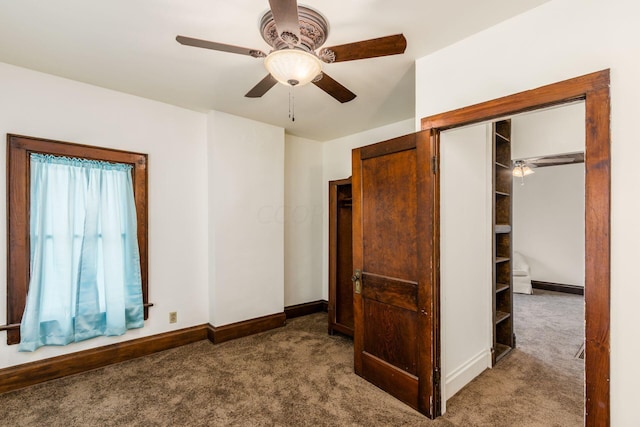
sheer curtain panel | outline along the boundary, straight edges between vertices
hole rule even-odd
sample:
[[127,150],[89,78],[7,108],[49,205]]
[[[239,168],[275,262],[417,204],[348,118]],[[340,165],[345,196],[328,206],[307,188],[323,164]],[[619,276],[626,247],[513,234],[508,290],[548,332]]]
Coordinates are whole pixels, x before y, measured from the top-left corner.
[[131,174],[131,165],[37,154],[31,154],[30,225],[30,277],[28,293],[20,330],[21,334],[20,351],[32,351],[44,345],[64,345],[102,335],[111,336],[124,334],[126,329],[143,327],[143,304],[135,206]]

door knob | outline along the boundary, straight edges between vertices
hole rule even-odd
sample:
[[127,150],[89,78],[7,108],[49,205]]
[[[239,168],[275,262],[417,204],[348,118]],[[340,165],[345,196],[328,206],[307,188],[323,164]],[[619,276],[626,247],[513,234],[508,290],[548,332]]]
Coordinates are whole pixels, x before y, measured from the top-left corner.
[[357,269],[356,269],[351,279],[354,283],[354,290],[356,294],[361,294],[361,271]]

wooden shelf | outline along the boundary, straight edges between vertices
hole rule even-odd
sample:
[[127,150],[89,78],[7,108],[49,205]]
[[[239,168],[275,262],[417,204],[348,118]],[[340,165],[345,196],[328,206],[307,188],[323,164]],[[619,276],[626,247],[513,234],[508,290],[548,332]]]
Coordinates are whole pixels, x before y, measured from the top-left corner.
[[339,207],[344,208],[351,208],[352,206],[352,197],[341,197],[338,203]]
[[495,232],[495,233],[499,234],[510,233],[511,231],[511,226],[507,224],[495,224],[494,228]]
[[501,134],[496,131],[495,134],[495,136],[505,141],[510,143],[511,142],[509,138]]
[[511,314],[506,312],[500,311],[496,311],[496,318],[495,323],[497,324],[505,320],[511,316]]
[[495,292],[498,293],[502,292],[509,289],[510,288],[510,284],[496,283],[496,288]]
[[512,269],[509,262],[512,255],[512,202],[511,195],[513,187],[513,179],[511,171],[511,120],[501,120],[493,123],[493,147],[492,188],[494,192],[493,203],[493,257],[494,261],[493,270],[493,287],[494,291],[493,300],[493,361],[494,365],[515,346],[515,338],[513,334],[513,304]]
[[506,345],[500,344],[499,343],[495,345],[494,350],[494,357],[496,362],[497,362],[507,354],[510,352],[512,348]]

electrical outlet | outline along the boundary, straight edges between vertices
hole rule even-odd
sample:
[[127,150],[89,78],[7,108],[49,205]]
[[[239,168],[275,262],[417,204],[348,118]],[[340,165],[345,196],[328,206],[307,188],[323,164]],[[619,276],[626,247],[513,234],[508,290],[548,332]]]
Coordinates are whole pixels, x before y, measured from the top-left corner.
[[170,312],[169,315],[169,323],[177,323],[177,312]]

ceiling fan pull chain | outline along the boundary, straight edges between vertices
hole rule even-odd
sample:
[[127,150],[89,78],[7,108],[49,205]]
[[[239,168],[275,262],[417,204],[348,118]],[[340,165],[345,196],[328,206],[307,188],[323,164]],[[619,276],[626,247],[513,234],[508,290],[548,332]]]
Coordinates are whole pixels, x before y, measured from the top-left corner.
[[295,123],[295,98],[293,93],[294,87],[295,86],[290,86],[289,91],[289,117],[293,123],[294,121]]

